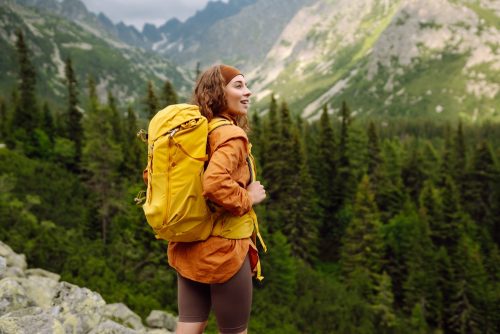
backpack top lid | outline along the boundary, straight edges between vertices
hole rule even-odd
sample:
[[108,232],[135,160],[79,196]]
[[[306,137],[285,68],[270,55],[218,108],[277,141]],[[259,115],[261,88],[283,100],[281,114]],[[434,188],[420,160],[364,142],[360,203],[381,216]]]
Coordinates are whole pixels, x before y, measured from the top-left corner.
[[175,105],[170,105],[163,109],[157,112],[155,116],[150,121],[148,129],[148,140],[150,144],[160,137],[184,123],[193,120],[197,120],[204,117],[201,114],[198,106],[190,104],[173,104]]

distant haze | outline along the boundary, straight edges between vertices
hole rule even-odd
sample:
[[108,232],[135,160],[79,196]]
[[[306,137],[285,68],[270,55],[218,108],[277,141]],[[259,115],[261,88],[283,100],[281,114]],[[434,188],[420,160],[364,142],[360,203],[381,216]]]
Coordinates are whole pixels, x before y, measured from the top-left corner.
[[[127,24],[132,24],[141,31],[144,23],[151,23],[160,26],[168,20],[175,17],[182,21],[194,15],[197,10],[202,10],[210,0],[129,0],[125,1],[117,0],[82,0],[89,10],[97,14],[101,12],[111,19],[115,23],[122,21]],[[228,2],[226,0],[221,2]]]

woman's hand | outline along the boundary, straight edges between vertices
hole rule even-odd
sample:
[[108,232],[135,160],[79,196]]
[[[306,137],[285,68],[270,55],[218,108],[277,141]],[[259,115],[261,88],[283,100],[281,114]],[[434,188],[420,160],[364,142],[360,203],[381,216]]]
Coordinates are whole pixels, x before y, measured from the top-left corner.
[[264,187],[260,182],[261,181],[254,181],[248,185],[246,189],[252,201],[253,205],[255,205],[261,203],[266,197],[266,195]]

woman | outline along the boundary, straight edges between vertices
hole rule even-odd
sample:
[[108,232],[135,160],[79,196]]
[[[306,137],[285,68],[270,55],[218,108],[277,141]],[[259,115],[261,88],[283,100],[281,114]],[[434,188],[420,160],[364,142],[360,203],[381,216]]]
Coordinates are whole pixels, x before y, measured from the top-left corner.
[[[179,319],[177,330],[178,334],[202,333],[206,325],[210,309],[213,308],[220,333],[246,333],[250,314],[252,299],[252,274],[258,266],[258,257],[252,234],[258,233],[256,219],[252,206],[262,202],[266,196],[264,188],[259,181],[252,181],[252,168],[249,153],[250,144],[246,134],[250,92],[244,77],[238,69],[225,65],[215,65],[202,73],[196,85],[193,96],[193,103],[199,106],[202,114],[212,123],[220,118],[228,119],[232,124],[216,127],[209,135],[208,142],[210,159],[204,174],[203,182],[204,196],[219,208],[220,214],[214,224],[212,235],[205,241],[188,243],[176,242],[169,242],[168,253],[169,264],[178,272],[178,297]],[[246,225],[250,233],[235,235],[227,232],[231,226],[241,226]]]

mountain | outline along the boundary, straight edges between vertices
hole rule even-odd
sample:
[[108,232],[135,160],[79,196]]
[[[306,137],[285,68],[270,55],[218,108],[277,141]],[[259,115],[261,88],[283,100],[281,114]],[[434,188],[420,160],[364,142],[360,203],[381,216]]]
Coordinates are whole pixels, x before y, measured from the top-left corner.
[[[500,2],[492,0],[237,0],[209,2],[206,7],[184,22],[172,18],[159,28],[147,23],[141,32],[122,23],[115,25],[102,14],[96,15],[87,11],[79,0],[16,0],[70,18],[76,24],[104,40],[128,50],[138,47],[148,51],[134,51],[140,53],[153,52],[158,56],[147,56],[171,64],[166,58],[182,67],[176,86],[187,87],[186,83],[198,62],[204,67],[217,62],[229,63],[239,67],[246,73],[254,93],[254,110],[265,110],[272,92],[288,102],[293,112],[315,118],[325,103],[331,112],[337,112],[342,101],[347,101],[355,115],[385,119],[406,117],[451,120],[460,117],[468,121],[500,120]],[[106,65],[102,71],[110,71]]]
[[[267,0],[230,0],[227,4],[220,1],[209,2],[204,10],[200,11],[183,23],[173,20],[167,22],[157,30],[159,34],[153,44],[152,49],[185,66],[192,68],[199,62],[204,66],[219,62],[229,63],[247,69],[261,62],[271,48],[282,31],[300,8],[312,1],[308,0],[289,0],[285,1]],[[157,39],[161,36],[161,40]]]
[[268,96],[272,91],[288,101],[305,116],[315,116],[325,103],[335,113],[343,99],[347,101],[356,114],[382,118],[393,117],[431,117],[443,119],[454,119],[458,116],[473,121],[488,119],[500,120],[500,52],[500,3],[496,1],[422,0],[364,0],[360,1],[340,0],[336,1],[317,1],[301,9],[287,25],[262,63],[249,74],[260,105],[265,106]]
[[[93,76],[97,85],[98,94],[104,99],[109,88],[122,104],[140,103],[146,94],[147,81],[152,80],[158,88],[166,80],[170,80],[181,94],[187,95],[187,91],[192,84],[191,75],[160,55],[139,48],[133,47],[98,29],[94,23],[98,20],[104,21],[103,17],[90,14],[79,0],[65,0],[61,2],[48,0],[24,0],[19,2],[11,1],[3,1],[0,7],[0,47],[3,51],[0,55],[0,71],[5,74],[0,81],[0,87],[6,96],[14,86],[17,79],[17,59],[15,45],[16,40],[15,33],[18,28],[24,32],[27,44],[32,53],[31,59],[37,69],[37,88],[40,94],[51,100],[59,100],[66,95],[64,64],[65,60],[69,55],[72,59],[79,83],[80,90],[86,87],[88,77]],[[29,6],[35,4],[47,6],[45,10]],[[48,8],[52,8],[53,14],[47,12]]]

